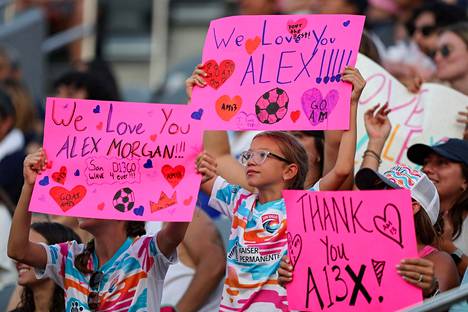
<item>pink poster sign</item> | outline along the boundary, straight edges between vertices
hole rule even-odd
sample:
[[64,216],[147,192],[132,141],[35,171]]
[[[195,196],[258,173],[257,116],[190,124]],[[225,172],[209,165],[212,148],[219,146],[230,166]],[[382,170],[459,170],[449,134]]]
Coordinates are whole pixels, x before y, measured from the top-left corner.
[[354,66],[359,48],[365,17],[354,15],[273,15],[271,16],[236,16],[218,19],[211,22],[206,37],[203,52],[203,63],[207,84],[206,88],[195,88],[192,97],[192,104],[196,105],[204,114],[204,119],[211,121],[206,126],[213,130],[290,130],[349,129],[349,105],[351,85],[341,80],[341,74],[346,66]]
[[286,206],[288,221],[288,251],[294,270],[294,279],[287,287],[289,307],[294,310],[313,311],[396,311],[422,300],[422,291],[403,280],[396,270],[396,265],[404,258],[417,258],[417,250],[410,193],[406,190],[390,190],[386,191],[345,191],[331,192],[283,191]]
[[202,147],[202,131],[200,117],[188,105],[175,105],[48,98],[46,108],[44,146],[49,162],[46,170],[36,181],[29,211],[58,215],[93,218],[133,220],[191,221],[201,178],[195,171],[195,160]]

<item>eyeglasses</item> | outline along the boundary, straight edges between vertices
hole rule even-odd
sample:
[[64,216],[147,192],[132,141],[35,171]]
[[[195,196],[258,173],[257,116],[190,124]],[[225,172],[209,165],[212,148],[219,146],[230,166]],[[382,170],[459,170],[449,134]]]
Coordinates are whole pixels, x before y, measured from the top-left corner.
[[443,58],[448,58],[450,55],[452,50],[450,46],[446,44],[444,44],[434,52],[434,57],[438,54],[436,53],[440,53]]
[[264,150],[255,151],[247,150],[249,151],[245,151],[240,154],[239,162],[244,166],[246,166],[249,161],[252,160],[255,164],[259,165],[263,164],[268,157],[272,157],[276,159],[287,163],[287,164],[291,164],[292,163],[288,160],[284,158],[269,151],[262,151]]
[[99,287],[104,275],[102,272],[98,271],[94,272],[93,272],[90,278],[89,285],[92,291],[88,294],[88,306],[92,311],[96,311],[99,305]]
[[436,26],[434,25],[423,25],[425,26],[415,27],[415,32],[417,31],[421,32],[421,34],[425,37],[427,37],[434,33],[436,29]]

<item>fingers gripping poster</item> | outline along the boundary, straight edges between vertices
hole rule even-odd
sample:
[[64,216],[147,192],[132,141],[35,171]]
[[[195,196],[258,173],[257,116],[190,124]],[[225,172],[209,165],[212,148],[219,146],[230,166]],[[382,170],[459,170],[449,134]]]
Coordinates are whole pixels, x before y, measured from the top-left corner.
[[397,273],[396,266],[403,258],[417,258],[417,252],[413,216],[410,193],[406,190],[393,190],[389,191],[352,191],[330,192],[283,191],[288,217],[288,254],[294,267],[293,280],[287,287],[289,307],[293,310],[310,311],[394,311],[423,300],[421,290],[403,280]]
[[352,85],[341,80],[344,68],[355,64],[365,17],[349,15],[276,15],[274,16],[233,16],[212,21],[206,36],[203,52],[203,70],[208,74],[204,78],[207,84],[204,88],[194,87],[191,103],[197,106],[204,119],[210,121],[207,127],[212,130],[238,130],[349,129],[349,103]]
[[196,174],[194,162],[202,147],[202,132],[199,119],[193,117],[192,110],[189,106],[158,104],[117,102],[48,98],[46,108],[44,147],[48,160],[47,169],[36,179],[30,211],[58,215],[108,219],[137,220],[186,221],[191,220],[201,179],[200,175]]

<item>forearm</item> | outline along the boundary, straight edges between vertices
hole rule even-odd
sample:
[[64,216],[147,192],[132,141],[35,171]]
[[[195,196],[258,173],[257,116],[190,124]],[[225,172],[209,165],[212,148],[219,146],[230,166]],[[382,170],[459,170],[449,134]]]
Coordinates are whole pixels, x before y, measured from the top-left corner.
[[205,258],[196,269],[196,272],[185,293],[177,304],[177,310],[180,312],[194,312],[199,310],[205,303],[211,294],[216,290],[224,275],[224,270],[219,271],[217,268],[220,263],[215,263],[207,257]]
[[369,168],[374,170],[378,170],[380,163],[380,159],[381,155],[385,142],[385,140],[378,139],[374,139],[370,138],[368,143],[367,148],[363,155],[362,154],[363,159],[361,164],[361,168]]
[[356,131],[356,109],[351,108],[350,113],[350,123],[349,130],[345,131],[342,136],[339,150],[336,163],[333,169],[338,177],[342,178],[341,184],[353,170],[355,157],[357,136]]
[[181,242],[184,238],[189,222],[169,222],[162,230],[158,232],[157,237],[158,246],[160,250],[166,257],[170,257],[177,247]]
[[205,131],[203,140],[204,144],[204,149],[211,155],[216,158],[226,155],[230,155],[230,147],[227,132],[225,131]]
[[8,247],[8,256],[18,261],[23,261],[28,251],[29,239],[29,235],[31,220],[31,214],[28,210],[33,190],[33,186],[27,185],[25,184],[22,189],[22,190],[13,218],[9,236]]

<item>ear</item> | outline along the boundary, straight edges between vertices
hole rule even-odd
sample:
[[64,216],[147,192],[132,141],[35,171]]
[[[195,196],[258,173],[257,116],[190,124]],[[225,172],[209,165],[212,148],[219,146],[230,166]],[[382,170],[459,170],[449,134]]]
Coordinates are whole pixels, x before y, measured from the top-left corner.
[[420,210],[421,209],[421,205],[418,202],[414,201],[412,203],[413,215],[417,214]]
[[297,164],[292,163],[294,164],[291,164],[287,165],[283,171],[283,180],[286,181],[292,180],[297,174],[299,169],[297,165]]

